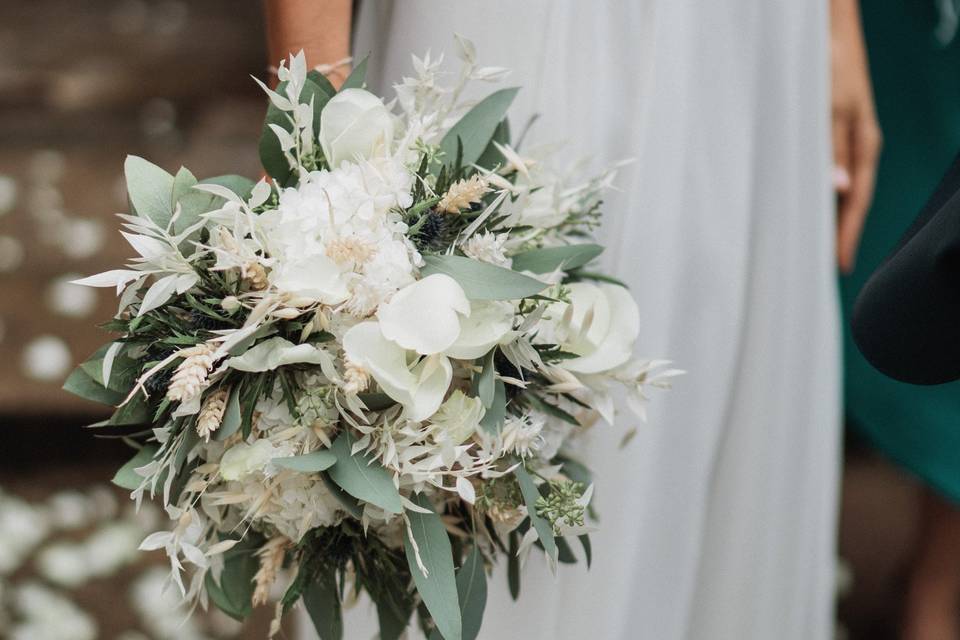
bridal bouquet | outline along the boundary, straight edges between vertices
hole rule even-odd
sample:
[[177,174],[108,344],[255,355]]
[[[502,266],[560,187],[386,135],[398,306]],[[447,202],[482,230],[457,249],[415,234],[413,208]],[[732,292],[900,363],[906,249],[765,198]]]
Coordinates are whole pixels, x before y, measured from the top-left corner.
[[553,173],[541,159],[522,157],[512,143],[505,115],[517,89],[502,89],[473,104],[462,97],[469,80],[495,81],[505,70],[477,65],[471,43],[458,39],[462,74],[446,87],[438,59],[414,58],[416,74],[396,87],[396,100],[388,104],[363,88],[363,62],[338,91],[297,54],[279,68],[276,91],[263,87],[271,100],[259,149],[268,180],[226,176],[199,180],[183,167],[175,175],[132,155],[125,164],[131,214],[122,216],[123,235],[137,253],[128,266],[78,281],[89,286],[117,288],[120,310],[105,328],[120,335],[78,368],[65,383],[68,391],[118,407],[110,419],[95,426],[113,428],[139,451],[114,477],[137,501],[158,495],[171,521],[170,529],[147,536],[140,548],[166,550],[174,583],[187,601],[243,618],[255,607],[274,600],[276,632],[281,614],[302,599],[322,639],[342,636],[341,604],[364,590],[375,603],[384,640],[399,638],[415,613],[424,632],[448,640],[475,639],[486,601],[486,571],[499,553],[507,557],[510,590],[517,597],[521,562],[535,548],[552,563],[575,561],[574,542],[590,562],[587,514],[591,496],[590,473],[574,458],[570,441],[599,418],[613,422],[613,387],[623,386],[632,409],[642,415],[646,386],[665,386],[674,372],[631,356],[639,328],[638,307],[623,286],[587,266],[603,249],[587,241],[600,216],[601,192],[612,180],[612,170],[590,177]]

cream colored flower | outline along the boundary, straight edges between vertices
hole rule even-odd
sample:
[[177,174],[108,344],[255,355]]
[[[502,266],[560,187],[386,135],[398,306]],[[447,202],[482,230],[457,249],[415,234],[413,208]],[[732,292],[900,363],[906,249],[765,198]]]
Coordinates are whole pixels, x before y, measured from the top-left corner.
[[353,162],[374,157],[378,152],[382,155],[386,155],[392,142],[394,133],[394,124],[393,117],[377,96],[363,89],[351,88],[340,91],[323,107],[320,120],[319,142],[330,167],[334,168],[345,162]]

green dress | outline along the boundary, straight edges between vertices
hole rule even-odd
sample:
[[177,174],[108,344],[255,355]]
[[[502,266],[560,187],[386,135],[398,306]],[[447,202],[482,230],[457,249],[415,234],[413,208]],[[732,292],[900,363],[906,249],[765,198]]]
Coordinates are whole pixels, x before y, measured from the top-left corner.
[[[843,309],[847,320],[858,291],[905,231],[960,148],[960,33],[947,42],[950,29],[934,0],[862,0],[861,7],[879,118],[884,138],[874,202],[864,229],[855,272],[841,279]],[[844,321],[845,395],[848,424],[866,437],[881,451],[914,473],[947,498],[960,503],[960,382],[931,387],[907,385],[882,376],[865,361],[850,338],[849,322]]]

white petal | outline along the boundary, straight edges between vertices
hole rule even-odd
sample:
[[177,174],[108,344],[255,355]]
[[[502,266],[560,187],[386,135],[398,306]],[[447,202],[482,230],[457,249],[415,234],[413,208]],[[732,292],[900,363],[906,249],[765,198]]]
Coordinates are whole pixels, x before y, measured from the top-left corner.
[[129,282],[144,274],[140,271],[132,270],[119,269],[117,270],[111,270],[84,278],[71,281],[71,284],[94,287],[116,287],[119,289]]
[[458,477],[456,481],[456,488],[458,493],[463,500],[471,504],[474,504],[476,497],[474,488],[471,482],[463,477]]
[[[627,362],[631,356],[635,342],[639,334],[639,311],[635,302],[630,294],[625,288],[610,284],[604,284],[599,287],[606,302],[605,308],[606,318],[601,320],[595,315],[591,329],[586,333],[596,342],[592,349],[586,352],[576,351],[584,356],[560,363],[563,368],[580,373],[596,373],[610,370]],[[598,322],[603,322],[604,328],[601,335],[595,335]]]
[[380,321],[383,335],[403,347],[424,355],[428,355],[442,352],[454,344],[460,333],[460,314],[468,316],[470,312],[470,304],[459,284],[452,278],[443,274],[433,274],[402,289],[387,303],[381,306],[377,314]]
[[460,333],[455,343],[444,352],[447,356],[459,359],[475,359],[484,355],[511,331],[514,313],[514,308],[511,303],[503,301],[472,301],[470,316],[460,320]]
[[346,332],[343,339],[344,350],[350,359],[370,373],[387,395],[404,406],[405,415],[412,420],[421,421],[433,414],[441,404],[452,380],[452,368],[448,359],[441,356],[427,357],[411,368],[408,363],[412,354],[384,337],[377,322],[367,321],[356,325]]
[[172,274],[159,279],[147,290],[137,314],[140,316],[166,303],[173,294],[177,288],[178,274]]

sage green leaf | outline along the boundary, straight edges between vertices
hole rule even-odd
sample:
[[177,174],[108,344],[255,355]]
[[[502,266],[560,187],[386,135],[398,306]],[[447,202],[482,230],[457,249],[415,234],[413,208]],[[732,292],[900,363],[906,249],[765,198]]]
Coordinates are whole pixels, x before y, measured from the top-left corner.
[[335,572],[331,571],[319,576],[313,581],[306,584],[302,594],[302,599],[313,624],[321,640],[340,640],[343,636],[343,626],[341,605],[337,588]]
[[461,608],[463,640],[475,640],[479,634],[487,597],[486,577],[483,557],[478,548],[475,546],[457,573],[456,580],[459,600]]
[[235,385],[231,390],[220,426],[214,434],[214,439],[218,441],[222,441],[234,434],[240,428],[242,421],[242,415],[240,407],[240,392],[239,385]]
[[[239,197],[245,200],[249,199],[252,190],[256,183],[252,180],[244,176],[232,174],[224,174],[226,175],[217,176],[200,180],[198,184],[213,184],[225,187],[232,191]],[[213,196],[217,201],[222,200],[217,196]]]
[[191,191],[193,186],[197,184],[197,180],[193,174],[187,169],[181,166],[177,173],[175,174],[174,179],[171,196],[171,204],[175,205],[182,196]]
[[327,488],[331,493],[340,503],[344,510],[351,514],[354,518],[361,519],[363,512],[362,507],[357,500],[329,478],[328,474],[322,473],[320,477]]
[[369,55],[367,55],[356,65],[341,86],[340,91],[351,88],[363,88],[365,83],[366,74]]
[[[310,81],[319,86],[321,90],[331,97],[335,94],[337,90],[332,84],[327,77],[315,69],[308,71],[306,78]],[[317,133],[319,129],[315,129],[315,133]]]
[[61,388],[84,399],[103,404],[115,406],[124,400],[124,394],[104,387],[90,376],[83,368],[77,367],[68,377]]
[[402,637],[405,630],[408,625],[410,616],[412,613],[412,603],[410,610],[406,611],[406,618],[396,611],[386,602],[376,602],[380,634],[378,640],[398,640]]
[[149,444],[140,448],[134,456],[117,471],[111,481],[113,484],[133,492],[140,484],[145,479],[133,470],[148,464],[152,460],[158,449],[157,445]]
[[449,255],[425,255],[424,260],[427,265],[420,271],[424,277],[437,273],[445,274],[455,279],[463,289],[467,298],[473,300],[516,300],[534,295],[544,290],[548,284],[512,270],[461,256]]
[[128,194],[134,210],[138,216],[149,219],[162,228],[166,228],[171,218],[173,209],[174,177],[163,169],[138,156],[128,155],[125,162],[124,169]]
[[475,163],[483,153],[520,88],[505,88],[491,94],[479,102],[458,121],[445,135],[440,146],[446,157],[452,161],[457,152],[457,139],[462,141],[462,165],[466,166]]
[[569,564],[577,564],[577,559],[566,540],[562,537],[558,537],[554,539],[558,549],[558,559],[560,563]]
[[496,346],[483,358],[481,371],[477,380],[476,387],[477,395],[485,409],[489,409],[493,404],[495,397],[495,374],[494,359]]
[[492,404],[487,410],[480,422],[481,427],[490,433],[495,434],[499,433],[504,422],[506,414],[506,396],[504,383],[500,380],[496,380],[494,386],[494,396]]
[[[180,214],[174,223],[174,233],[179,233],[199,222],[201,214],[216,210],[223,205],[224,199],[211,193],[192,188],[176,197],[175,203],[180,205]],[[202,180],[193,184],[214,184],[226,187],[242,199],[248,199],[255,183],[247,178],[236,175],[223,175]],[[181,247],[186,251],[190,245],[190,241],[194,240],[200,235],[198,230],[193,236],[185,240]]]
[[138,359],[130,357],[127,353],[128,346],[124,345],[114,354],[111,370],[109,384],[104,385],[103,374],[103,367],[104,359],[110,347],[110,342],[100,348],[79,366],[84,372],[98,384],[125,396],[132,388],[139,374],[142,362]]
[[589,535],[587,534],[583,534],[578,537],[585,554],[588,570],[591,566],[592,562],[592,547]]
[[205,577],[205,589],[215,605],[232,618],[242,621],[252,613],[252,596],[254,589],[254,577],[259,568],[259,561],[255,555],[256,545],[255,541],[244,542],[224,553],[224,564],[218,584],[214,578],[212,572],[208,572]]
[[510,129],[508,119],[503,119],[497,126],[489,143],[475,164],[486,169],[492,169],[495,167],[504,165],[506,160],[502,153],[492,142],[496,142],[501,145],[505,145],[510,143]]
[[527,271],[539,274],[552,272],[558,268],[567,271],[585,265],[603,252],[604,248],[596,244],[579,244],[530,250],[513,256],[512,261],[512,269],[519,271]]
[[326,470],[335,464],[337,460],[336,456],[329,450],[318,450],[306,454],[289,457],[274,458],[271,462],[275,465],[285,468],[304,473],[313,473]]
[[[407,512],[411,527],[404,534],[404,546],[409,568],[420,596],[434,620],[439,631],[445,640],[462,640],[462,621],[450,540],[445,528],[439,516],[433,512],[429,500],[421,494],[416,494],[410,499],[419,506],[432,511],[428,513]],[[417,552],[428,573],[424,574],[417,561]],[[417,548],[416,552],[410,538],[411,533]]]
[[548,556],[553,559],[558,559],[558,550],[551,524],[536,513],[536,502],[540,495],[534,482],[528,471],[521,464],[514,470],[514,474],[517,479],[528,511],[528,515]]
[[519,548],[519,533],[515,530],[510,532],[509,536],[508,563],[508,583],[509,591],[513,600],[517,600],[520,593],[520,571],[518,554]]
[[327,472],[330,478],[345,491],[356,498],[373,504],[391,513],[400,514],[403,510],[399,493],[394,485],[391,475],[371,455],[360,452],[351,456],[352,440],[348,432],[344,431],[334,442],[330,450],[336,457],[336,462]]

